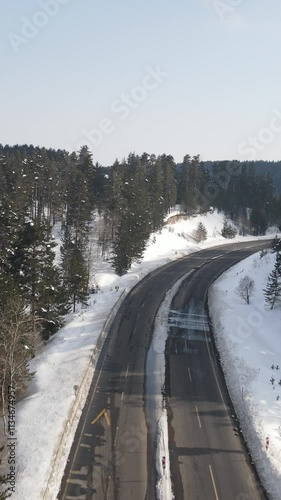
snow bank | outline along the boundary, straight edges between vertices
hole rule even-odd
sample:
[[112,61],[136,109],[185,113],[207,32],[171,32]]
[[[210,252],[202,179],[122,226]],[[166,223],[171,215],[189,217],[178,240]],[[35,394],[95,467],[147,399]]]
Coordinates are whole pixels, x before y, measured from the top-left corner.
[[16,427],[18,444],[16,452],[17,473],[16,490],[11,498],[21,500],[47,498],[54,499],[58,491],[66,462],[93,375],[98,355],[101,348],[101,333],[105,331],[112,307],[124,291],[117,292],[111,292],[91,298],[89,308],[80,310],[65,327],[57,333],[29,364],[31,370],[36,372],[35,376],[29,385],[28,394],[16,407],[17,421]]
[[[171,500],[175,497],[172,492],[172,484],[170,472],[169,440],[168,435],[168,420],[167,413],[166,409],[164,409],[160,418],[157,425],[157,433],[156,456],[156,469],[158,478],[157,489],[157,500]],[[163,456],[165,460],[165,463],[163,463]]]
[[[218,348],[221,356],[221,361],[229,391],[240,421],[243,432],[260,476],[271,498],[275,500],[280,499],[281,485],[281,338],[281,307],[277,308],[272,311],[266,306],[262,290],[266,284],[268,274],[273,270],[275,255],[269,253],[262,259],[256,254],[241,262],[220,277],[211,288],[209,295],[209,306]],[[235,290],[241,278],[248,274],[255,282],[255,292],[249,306],[238,296]],[[266,451],[266,441],[269,437],[269,447]],[[272,376],[276,381],[271,382]]]

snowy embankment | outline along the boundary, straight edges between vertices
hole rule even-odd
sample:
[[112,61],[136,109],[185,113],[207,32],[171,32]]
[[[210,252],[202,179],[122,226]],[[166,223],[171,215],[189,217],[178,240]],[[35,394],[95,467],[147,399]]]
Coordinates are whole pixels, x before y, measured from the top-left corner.
[[[20,500],[48,498],[55,499],[59,488],[61,478],[56,475],[63,473],[73,437],[85,402],[97,360],[98,340],[102,331],[106,331],[106,321],[110,313],[112,305],[122,292],[112,292],[101,294],[96,298],[91,298],[89,308],[80,310],[77,314],[72,315],[71,321],[55,335],[30,363],[30,370],[36,373],[29,385],[27,396],[16,406],[17,424],[16,428],[17,438],[16,463],[16,491],[12,494],[12,498]],[[96,305],[98,310],[93,310]]]
[[[281,360],[281,306],[276,306],[272,312],[265,303],[263,292],[267,282],[268,274],[273,270],[275,259],[275,254],[269,253],[262,258],[256,254],[241,262],[225,273],[214,283],[209,293],[209,307],[218,349],[221,357],[221,361],[230,395],[239,418],[243,433],[260,476],[271,499],[278,500],[281,494]],[[255,291],[248,306],[235,291],[240,279],[247,275],[255,281]],[[269,442],[268,450],[265,442]]]
[[[212,246],[251,238],[238,237],[233,240],[226,240],[219,235],[223,225],[223,214],[215,213],[179,220],[174,225],[166,225],[161,232],[151,236],[147,249],[141,262],[133,265],[129,272],[121,278],[116,275],[108,262],[103,262],[94,243],[92,250],[96,255],[93,272],[94,276],[93,285],[99,285],[100,293],[91,295],[88,307],[68,317],[65,326],[40,351],[30,363],[30,370],[36,373],[29,385],[27,396],[16,407],[17,438],[16,457],[16,491],[12,495],[12,500],[49,499],[54,500],[57,494],[70,448],[90,384],[99,352],[97,345],[103,331],[105,336],[104,325],[114,306],[121,295],[126,293],[149,272],[170,261],[198,250]],[[199,221],[203,222],[208,232],[207,240],[199,244],[195,243],[192,234]],[[56,240],[60,239],[57,232]]]

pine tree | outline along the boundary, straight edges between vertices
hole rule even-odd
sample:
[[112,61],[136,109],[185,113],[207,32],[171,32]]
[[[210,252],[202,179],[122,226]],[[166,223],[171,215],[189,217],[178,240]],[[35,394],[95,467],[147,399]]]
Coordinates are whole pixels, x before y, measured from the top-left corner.
[[265,210],[260,209],[255,207],[251,212],[250,219],[251,224],[253,232],[253,235],[257,236],[265,234],[268,227],[268,221]]
[[197,227],[194,232],[193,236],[196,242],[199,243],[207,239],[207,234],[208,236],[207,230],[204,224],[200,221],[197,226]]
[[83,194],[83,198],[85,198],[84,202],[88,204],[89,209],[92,210],[102,202],[101,198],[103,193],[104,187],[104,177],[101,172],[101,170],[98,163],[93,164],[92,154],[89,150],[87,146],[82,146],[78,154],[77,161],[77,169],[82,175],[85,182],[86,180],[87,190],[87,194]]
[[112,264],[114,268],[116,273],[120,276],[124,275],[130,267],[132,263],[132,256],[127,244],[128,240],[128,234],[130,231],[129,225],[127,223],[126,217],[124,217],[121,222],[120,226],[117,233],[117,237],[113,245],[113,251]]
[[44,340],[46,340],[63,326],[63,316],[69,312],[70,308],[69,300],[67,292],[63,284],[62,276],[60,270],[53,264],[54,254],[50,248],[46,255],[44,268],[42,270],[40,285],[40,289],[38,295],[38,299],[36,309],[36,315],[40,318],[41,326],[41,334]]
[[20,296],[20,290],[18,285],[13,278],[13,276],[8,272],[1,272],[0,275],[0,303],[2,308],[6,308],[5,307],[7,303],[10,298],[15,296],[18,297]]
[[271,310],[274,308],[275,304],[280,302],[281,298],[281,254],[277,251],[275,265],[273,271],[269,274],[267,283],[266,288],[262,291],[264,291],[265,300],[267,304],[271,306]]
[[89,188],[89,182],[86,174],[90,175],[89,170],[84,164],[80,164],[81,159],[74,154],[70,155],[70,181],[67,192],[66,197],[67,212],[66,219],[66,224],[73,227],[77,237],[81,230],[84,231],[85,225],[91,221],[91,204]]
[[109,177],[109,181],[107,187],[106,193],[107,201],[106,216],[111,222],[111,241],[113,242],[115,239],[122,215],[126,206],[126,201],[123,195],[123,191],[126,180],[125,181],[126,166],[123,162],[122,166],[117,160],[113,165],[110,171]]
[[235,227],[230,223],[226,217],[224,217],[223,226],[221,233],[224,238],[231,239],[235,237],[237,233],[237,231]]
[[180,182],[179,188],[180,190],[180,202],[183,210],[190,215],[200,211],[206,211],[210,205],[204,193],[205,182],[207,182],[207,176],[198,154],[192,158],[188,155],[186,155],[183,161]]
[[272,251],[273,253],[280,252],[281,252],[281,239],[277,237],[277,234],[272,241],[270,246],[271,246]]
[[276,303],[280,301],[281,294],[281,290],[280,277],[275,268],[270,274],[268,278],[268,281],[266,287],[263,291],[264,291],[265,300],[267,304],[271,306],[271,310],[273,309]]
[[163,191],[164,205],[165,213],[170,212],[170,209],[175,206],[177,197],[176,172],[176,168],[175,164],[174,159],[171,155],[162,155],[160,158],[163,174]]
[[17,282],[20,288],[22,296],[27,304],[30,304],[31,312],[35,316],[38,294],[38,290],[41,285],[40,280],[41,273],[44,262],[45,253],[43,249],[44,243],[44,229],[40,222],[34,223],[31,221],[25,223],[19,232],[13,253],[10,259],[11,271],[15,281]]
[[191,158],[189,155],[185,155],[182,166],[180,179],[179,186],[179,200],[182,210],[188,213],[190,205],[192,204],[190,197],[189,174],[189,172],[191,164]]
[[72,303],[73,313],[76,309],[76,304],[80,302],[85,305],[87,304],[88,296],[89,273],[85,257],[85,241],[81,238],[76,237],[71,235],[71,229],[67,225],[64,235],[62,248],[61,246],[62,262],[61,266],[62,268],[63,285],[67,292],[68,300]]
[[158,231],[163,225],[165,213],[164,201],[163,194],[163,172],[161,166],[161,162],[158,157],[149,167],[149,177],[148,175],[149,182],[148,186],[149,192],[149,203],[151,219],[151,231]]
[[146,165],[143,157],[142,161],[138,156],[130,155],[128,159],[128,163],[124,179],[123,189],[122,190],[123,198],[125,202],[122,214],[113,245],[113,256],[112,260],[114,268],[119,275],[124,274],[130,267],[133,261],[141,259],[151,230],[151,217],[149,207],[149,192]]
[[26,304],[30,306],[31,313],[35,322],[39,317],[42,322],[42,334],[45,339],[59,329],[62,324],[62,320],[61,315],[67,311],[67,302],[64,291],[62,287],[61,279],[58,268],[54,265],[55,254],[53,250],[56,245],[51,237],[51,231],[49,225],[37,221],[34,223],[30,221],[24,224],[18,235],[14,250],[9,261],[11,273],[14,281],[18,286],[22,297]]
[[22,226],[24,222],[24,213],[20,210],[17,209],[14,200],[10,199],[7,193],[2,199],[0,203],[0,271],[4,272],[9,270],[9,259],[13,253],[14,249],[14,244],[18,237],[18,233]]

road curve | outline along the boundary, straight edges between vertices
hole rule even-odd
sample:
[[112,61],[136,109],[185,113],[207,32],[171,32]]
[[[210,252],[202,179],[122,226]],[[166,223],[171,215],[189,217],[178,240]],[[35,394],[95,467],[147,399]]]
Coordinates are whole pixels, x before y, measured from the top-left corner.
[[[156,423],[147,417],[145,392],[146,382],[146,358],[151,342],[155,317],[166,293],[174,283],[189,271],[195,269],[185,291],[178,293],[173,304],[174,315],[181,313],[190,317],[191,323],[184,328],[178,324],[172,329],[166,355],[168,364],[166,385],[168,400],[172,474],[176,499],[250,500],[264,497],[250,468],[240,441],[234,433],[222,376],[213,353],[203,306],[207,288],[214,278],[233,264],[266,246],[268,242],[255,241],[220,246],[198,252],[168,264],[150,274],[132,290],[121,305],[100,355],[84,409],[82,413],[58,496],[58,500],[114,500],[149,500],[155,498],[154,435]],[[205,324],[203,330],[193,324],[194,318]]]
[[169,317],[169,337],[166,347],[166,397],[168,412],[172,480],[176,499],[253,500],[264,499],[265,495],[257,480],[241,438],[219,365],[209,329],[206,293],[211,283],[225,270],[239,260],[248,256],[248,250],[240,250],[217,258],[211,263],[199,269],[184,283],[172,301]]

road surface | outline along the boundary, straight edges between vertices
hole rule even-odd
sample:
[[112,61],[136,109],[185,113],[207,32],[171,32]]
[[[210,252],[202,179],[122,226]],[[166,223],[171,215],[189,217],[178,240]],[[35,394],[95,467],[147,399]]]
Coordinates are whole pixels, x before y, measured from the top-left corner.
[[221,246],[198,252],[166,265],[152,273],[136,286],[125,299],[118,312],[101,353],[72,447],[58,497],[59,500],[128,500],[149,500],[155,498],[155,460],[154,435],[156,424],[146,414],[146,358],[151,342],[155,317],[166,293],[178,279],[191,270],[196,269],[185,287],[174,300],[171,316],[172,323],[166,356],[168,364],[166,385],[168,400],[172,479],[176,499],[252,500],[265,498],[250,467],[243,446],[233,430],[234,424],[231,418],[223,379],[213,352],[204,309],[204,299],[208,288],[213,279],[230,266],[266,246],[266,242],[248,242]]
[[205,266],[190,277],[174,298],[170,312],[170,332],[166,350],[167,369],[166,374],[166,394],[168,406],[171,467],[175,498],[179,499],[252,500],[265,498],[262,490],[258,485],[241,441],[234,416],[210,336],[206,306],[206,291],[211,283],[238,258],[249,255],[247,251],[232,253],[214,260],[211,265]]

